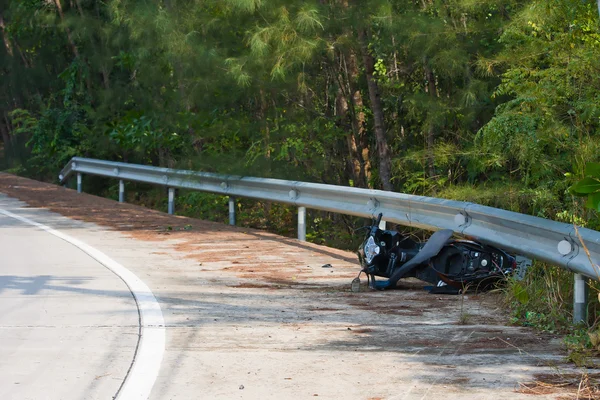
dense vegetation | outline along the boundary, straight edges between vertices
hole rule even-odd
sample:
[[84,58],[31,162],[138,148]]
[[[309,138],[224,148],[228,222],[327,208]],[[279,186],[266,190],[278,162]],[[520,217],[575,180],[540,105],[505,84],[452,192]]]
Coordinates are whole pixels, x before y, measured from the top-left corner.
[[[595,211],[583,208],[584,201],[574,200],[567,188],[584,176],[586,163],[600,159],[600,33],[597,2],[590,0],[312,0],[105,0],[0,0],[0,134],[3,144],[2,167],[34,178],[53,180],[66,161],[75,155],[148,164],[374,188],[466,200],[598,228]],[[220,199],[192,193],[185,195],[181,211],[205,216],[223,205]],[[278,228],[294,226],[286,207],[248,205],[250,217],[259,219],[277,213]],[[340,216],[314,216],[309,237],[320,240],[324,227],[345,225]],[[152,192],[138,186],[138,201],[151,201]],[[97,190],[112,190],[99,181]]]

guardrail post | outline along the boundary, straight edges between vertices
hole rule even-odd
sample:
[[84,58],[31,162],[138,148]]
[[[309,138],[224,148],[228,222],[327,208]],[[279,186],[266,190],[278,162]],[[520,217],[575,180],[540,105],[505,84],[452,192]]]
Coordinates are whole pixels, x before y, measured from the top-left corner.
[[82,193],[82,175],[81,173],[77,173],[77,191],[78,193]]
[[306,208],[304,207],[298,207],[298,240],[302,241],[306,241]]
[[174,214],[174,209],[175,193],[175,189],[170,187],[169,189],[168,187],[168,213],[170,214]]
[[124,182],[123,180],[119,180],[119,202],[123,203],[125,198],[125,187]]
[[235,208],[236,202],[235,197],[231,196],[229,196],[229,224],[234,226],[236,223]]
[[587,279],[584,275],[580,274],[574,274],[574,281],[573,304],[573,323],[576,324],[583,322],[587,322],[587,308],[588,290]]

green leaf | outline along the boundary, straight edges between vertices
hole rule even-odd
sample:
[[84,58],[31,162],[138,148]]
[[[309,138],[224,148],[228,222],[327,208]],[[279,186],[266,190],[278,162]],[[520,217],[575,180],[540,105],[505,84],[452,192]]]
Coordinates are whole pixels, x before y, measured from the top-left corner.
[[572,194],[580,196],[586,196],[586,195],[600,191],[600,180],[589,177],[586,177],[572,186],[569,189]]
[[600,163],[596,163],[590,162],[586,164],[585,169],[585,175],[587,176],[591,176],[600,179]]
[[590,208],[600,212],[600,192],[596,192],[598,193],[593,193],[589,195],[586,203],[586,207]]
[[517,282],[515,282],[513,288],[513,294],[515,298],[519,303],[523,304],[527,304],[529,301],[529,295],[528,293],[521,283]]

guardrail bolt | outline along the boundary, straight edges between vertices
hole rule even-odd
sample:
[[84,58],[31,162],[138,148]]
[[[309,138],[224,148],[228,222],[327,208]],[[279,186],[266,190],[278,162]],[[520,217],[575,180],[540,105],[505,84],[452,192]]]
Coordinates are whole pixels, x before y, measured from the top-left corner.
[[465,225],[469,223],[469,216],[462,213],[459,213],[455,215],[454,220],[455,224],[459,226],[461,226]]
[[557,249],[560,254],[564,256],[569,254],[573,251],[573,247],[571,243],[569,241],[565,240],[561,240],[557,245]]
[[168,214],[174,214],[175,190],[175,189],[170,187],[169,189],[168,187]]
[[233,226],[237,225],[236,224],[236,218],[235,211],[236,201],[235,197],[231,196],[229,196],[229,224]]
[[367,203],[367,207],[369,210],[373,210],[378,208],[379,206],[379,201],[375,198],[371,198]]
[[123,203],[125,200],[125,185],[123,180],[119,180],[119,202]]
[[584,275],[580,274],[574,274],[574,282],[573,305],[573,323],[576,324],[583,322],[587,322],[587,310],[588,288],[587,279]]
[[82,193],[82,175],[81,173],[77,173],[77,191],[78,193]]
[[302,241],[306,241],[306,208],[304,207],[298,207],[298,240]]

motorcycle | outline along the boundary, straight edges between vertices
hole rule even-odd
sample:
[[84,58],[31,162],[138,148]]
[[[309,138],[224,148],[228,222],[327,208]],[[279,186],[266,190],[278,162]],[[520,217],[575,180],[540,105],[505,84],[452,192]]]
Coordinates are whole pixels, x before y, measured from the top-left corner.
[[[358,276],[352,283],[352,291],[358,291],[360,287],[360,274],[366,273],[370,288],[380,290],[394,288],[400,279],[414,277],[434,285],[430,292],[459,294],[469,288],[484,290],[494,287],[496,283],[517,272],[517,259],[499,248],[470,240],[452,239],[453,231],[449,229],[438,230],[424,243],[415,241],[393,230],[381,230],[379,226],[383,215],[379,214],[371,226],[364,227],[367,231],[363,242],[359,247],[358,256],[362,269]],[[376,281],[376,276],[388,279]]]

